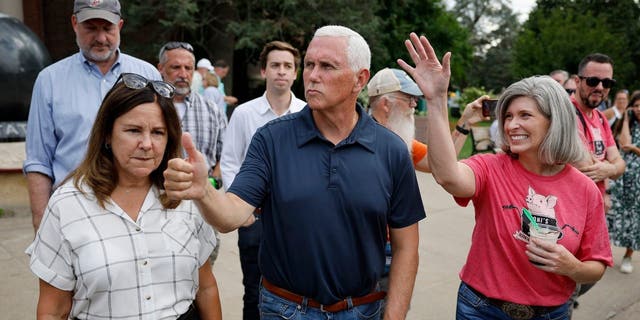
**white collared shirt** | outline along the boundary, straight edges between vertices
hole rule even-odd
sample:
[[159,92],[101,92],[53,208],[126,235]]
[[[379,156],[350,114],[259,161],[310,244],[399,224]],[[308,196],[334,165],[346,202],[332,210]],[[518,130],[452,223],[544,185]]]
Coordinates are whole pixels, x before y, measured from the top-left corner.
[[[266,92],[260,97],[256,98],[238,106],[233,112],[226,130],[220,163],[223,183],[226,189],[230,187],[237,174],[244,159],[252,138],[257,129],[266,124],[266,123],[279,117],[272,109],[266,97]],[[291,101],[288,109],[282,115],[293,113],[302,110],[307,103],[299,99],[291,92]]]
[[150,188],[141,208],[137,221],[133,221],[119,206],[109,199],[104,209],[99,206],[92,191],[86,190],[84,195],[71,182],[67,182],[57,189],[51,197],[35,239],[25,252],[31,256],[30,267],[33,273],[46,282],[61,290],[73,291],[73,301],[70,318],[123,319],[175,319],[186,311],[195,299],[199,281],[199,267],[208,262],[208,258],[216,243],[212,228],[204,222],[193,202],[183,200],[176,209],[164,209],[158,200],[160,191],[154,187]]

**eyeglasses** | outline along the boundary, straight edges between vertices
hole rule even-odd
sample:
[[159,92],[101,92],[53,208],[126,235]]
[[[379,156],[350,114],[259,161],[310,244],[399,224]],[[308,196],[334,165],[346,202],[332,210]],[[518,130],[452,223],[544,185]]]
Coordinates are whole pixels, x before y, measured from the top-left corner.
[[409,104],[410,105],[413,103],[417,104],[419,98],[415,96],[403,96],[393,95],[394,98],[399,99],[405,101],[407,101]]
[[131,89],[138,90],[150,86],[156,93],[162,97],[167,98],[173,98],[175,91],[175,87],[169,83],[160,81],[149,80],[142,76],[137,74],[131,73],[122,73],[116,82],[117,84],[121,78],[125,86]]
[[614,86],[616,82],[616,80],[608,78],[601,79],[597,77],[588,77],[580,76],[578,77],[582,80],[586,80],[586,84],[590,87],[596,87],[601,81],[603,86],[603,87],[608,89]]
[[577,90],[573,89],[568,89],[566,87],[565,91],[570,95],[572,94]]

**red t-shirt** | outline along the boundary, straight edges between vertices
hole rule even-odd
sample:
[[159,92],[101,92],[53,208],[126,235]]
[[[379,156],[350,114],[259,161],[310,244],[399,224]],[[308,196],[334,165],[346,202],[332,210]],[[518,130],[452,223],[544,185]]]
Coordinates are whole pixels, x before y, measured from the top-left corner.
[[546,272],[536,268],[528,259],[525,253],[528,236],[528,222],[521,209],[527,207],[539,224],[560,229],[562,233],[558,243],[564,246],[581,261],[590,260],[602,261],[605,265],[612,266],[612,258],[607,228],[604,215],[602,198],[592,180],[570,165],[554,176],[541,176],[525,170],[518,161],[505,154],[481,154],[462,161],[474,171],[476,183],[476,192],[472,198],[455,198],[458,205],[465,206],[473,200],[476,221],[472,236],[472,242],[466,263],[460,273],[461,280],[489,297],[527,305],[555,306],[565,303],[575,289],[575,282],[568,277]]
[[[606,149],[611,146],[615,146],[615,141],[606,117],[598,110],[594,108],[590,118],[578,108],[577,102],[574,97],[571,100],[577,110],[581,115],[587,125],[588,129],[585,130],[579,115],[576,115],[577,128],[578,128],[580,136],[584,144],[592,155],[597,159],[601,161],[606,160]],[[602,195],[604,195],[605,189],[604,181],[599,181],[597,185]]]

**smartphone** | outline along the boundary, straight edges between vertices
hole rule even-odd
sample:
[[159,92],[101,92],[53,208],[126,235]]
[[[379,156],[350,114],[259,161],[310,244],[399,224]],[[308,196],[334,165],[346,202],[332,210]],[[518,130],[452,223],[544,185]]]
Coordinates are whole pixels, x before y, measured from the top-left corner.
[[482,114],[484,117],[488,117],[495,118],[495,109],[497,105],[498,100],[494,99],[490,99],[488,100],[483,100],[482,103]]

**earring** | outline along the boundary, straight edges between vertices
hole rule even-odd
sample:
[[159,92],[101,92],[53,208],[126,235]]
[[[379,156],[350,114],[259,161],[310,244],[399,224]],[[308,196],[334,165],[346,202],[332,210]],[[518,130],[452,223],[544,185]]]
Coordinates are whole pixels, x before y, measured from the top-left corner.
[[110,151],[111,149],[111,148],[110,144],[106,143],[105,142],[104,146],[107,151]]

